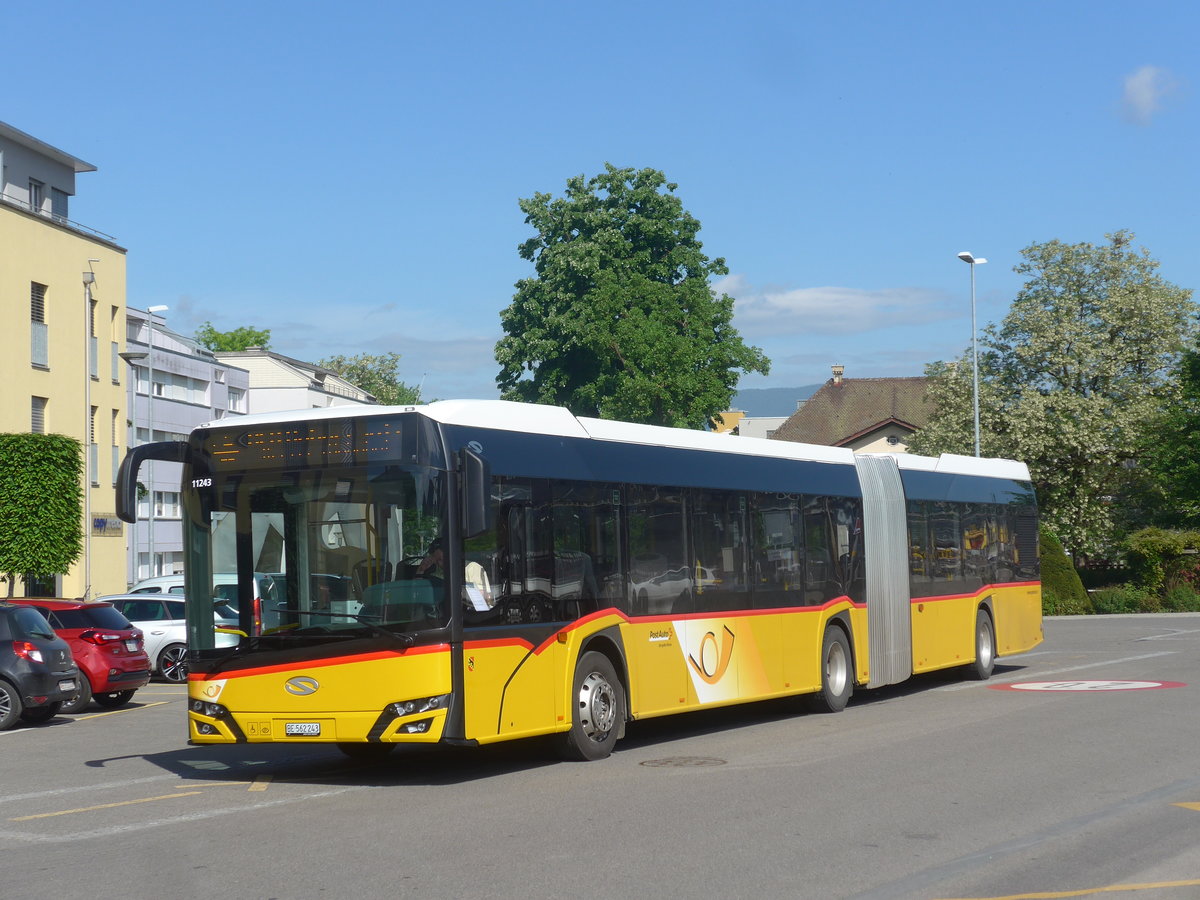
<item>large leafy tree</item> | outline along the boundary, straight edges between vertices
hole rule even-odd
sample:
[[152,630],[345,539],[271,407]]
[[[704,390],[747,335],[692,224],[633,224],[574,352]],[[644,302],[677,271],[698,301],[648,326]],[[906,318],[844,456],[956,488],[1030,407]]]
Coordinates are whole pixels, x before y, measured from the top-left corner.
[[500,315],[505,336],[496,344],[497,383],[506,399],[564,405],[577,414],[648,423],[699,428],[729,405],[741,372],[768,372],[769,362],[758,348],[747,346],[732,324],[733,298],[713,293],[709,279],[729,272],[723,259],[708,259],[697,236],[701,224],[684,209],[673,184],[659,171],[606,166],[604,172],[586,181],[582,175],[569,179],[562,198],[539,192],[519,205],[536,234],[520,245],[520,256],[534,264],[536,276],[518,281],[512,303]]
[[82,553],[83,539],[81,527],[83,496],[82,489],[83,455],[81,445],[72,438],[54,434],[0,434],[0,574],[7,582],[8,596],[12,596],[17,575],[28,575],[43,578],[66,572]]
[[[1028,278],[1002,323],[982,330],[980,365],[981,446],[984,454],[1022,459],[1029,464],[1045,519],[1071,550],[1091,555],[1111,548],[1117,519],[1115,507],[1150,422],[1179,394],[1172,374],[1196,327],[1196,310],[1189,291],[1163,280],[1147,250],[1132,247],[1133,235],[1121,230],[1108,236],[1106,244],[1050,242],[1029,245],[1014,270]],[[938,412],[910,445],[916,453],[973,452],[970,359],[967,355],[955,365],[931,365],[931,393]]]
[[248,326],[242,326],[226,332],[217,331],[211,322],[207,321],[196,330],[195,338],[198,343],[212,351],[221,352],[243,351],[251,347],[265,348],[269,347],[270,329],[258,329]]
[[1157,523],[1170,526],[1200,527],[1200,453],[1196,452],[1200,444],[1200,350],[1192,349],[1185,354],[1178,369],[1178,395],[1147,428],[1140,460],[1146,477],[1146,488],[1158,503],[1159,515],[1151,517]]
[[336,373],[358,387],[371,393],[382,405],[406,405],[420,403],[420,390],[401,381],[399,375],[400,354],[392,352],[378,355],[362,354],[351,356],[335,355],[319,361],[319,365]]

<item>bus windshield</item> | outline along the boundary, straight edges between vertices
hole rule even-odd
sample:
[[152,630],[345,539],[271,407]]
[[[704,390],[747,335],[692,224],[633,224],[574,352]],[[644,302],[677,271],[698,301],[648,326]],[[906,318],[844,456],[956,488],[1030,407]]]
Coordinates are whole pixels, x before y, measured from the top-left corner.
[[240,646],[293,648],[367,636],[404,635],[446,627],[450,617],[441,570],[426,561],[442,530],[444,505],[444,474],[435,468],[381,463],[358,466],[328,466],[315,469],[218,474],[189,495],[187,592],[189,639],[194,650],[206,651],[238,641]]

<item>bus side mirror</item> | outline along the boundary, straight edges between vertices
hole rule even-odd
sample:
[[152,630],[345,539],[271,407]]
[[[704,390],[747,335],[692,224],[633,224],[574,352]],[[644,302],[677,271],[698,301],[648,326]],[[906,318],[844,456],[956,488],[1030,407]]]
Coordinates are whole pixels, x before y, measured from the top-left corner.
[[494,526],[491,499],[491,478],[490,467],[486,460],[471,450],[465,448],[460,451],[461,518],[461,529],[463,538],[471,538],[490,531]]
[[176,441],[166,441],[140,445],[129,449],[119,468],[116,489],[116,505],[118,517],[127,523],[135,523],[137,510],[136,498],[137,478],[142,462],[148,460],[157,460],[183,463],[187,458],[188,446],[186,442]]

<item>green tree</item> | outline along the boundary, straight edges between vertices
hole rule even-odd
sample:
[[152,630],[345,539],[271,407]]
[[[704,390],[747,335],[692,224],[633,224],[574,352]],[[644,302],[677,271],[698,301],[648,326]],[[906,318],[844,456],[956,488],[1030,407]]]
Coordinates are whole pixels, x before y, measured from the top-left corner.
[[319,361],[318,365],[332,371],[358,387],[371,393],[382,405],[409,405],[420,403],[419,389],[406,384],[399,379],[400,354],[392,352],[378,355],[362,354],[351,356],[335,355]]
[[[1133,250],[1129,231],[1107,235],[1108,244],[1048,242],[1028,246],[1014,271],[1028,278],[1001,324],[982,329],[980,363],[981,452],[1023,460],[1029,464],[1044,518],[1074,554],[1095,554],[1112,549],[1116,536],[1115,499],[1127,481],[1147,426],[1179,393],[1171,376],[1182,351],[1195,333],[1196,311],[1190,292],[1162,279],[1146,249]],[[909,444],[915,453],[972,452],[971,363],[966,355],[957,365],[931,365],[931,398],[938,407],[933,419]]]
[[212,351],[221,352],[243,351],[251,347],[269,348],[270,329],[257,329],[247,326],[240,327],[226,332],[217,331],[211,322],[207,321],[196,331],[195,338],[198,343]]
[[66,572],[82,553],[83,536],[81,531],[83,454],[80,444],[74,439],[60,435],[28,434],[0,434],[0,575],[8,581],[8,596],[12,596],[17,575],[30,575],[43,578]]
[[729,272],[723,259],[708,259],[697,236],[701,223],[688,213],[661,171],[620,169],[606,163],[605,172],[587,180],[581,175],[568,179],[563,198],[540,192],[519,204],[537,234],[520,245],[520,256],[534,264],[536,276],[518,281],[512,303],[500,315],[505,336],[496,345],[497,383],[506,399],[564,405],[577,414],[698,429],[729,405],[741,371],[767,373],[770,363],[758,348],[747,346],[732,324],[733,298],[713,295],[709,279]]
[[1155,519],[1166,525],[1200,526],[1200,456],[1196,449],[1200,444],[1200,352],[1194,349],[1185,353],[1177,371],[1178,395],[1147,428],[1140,459],[1146,479],[1146,489],[1151,492],[1160,513]]

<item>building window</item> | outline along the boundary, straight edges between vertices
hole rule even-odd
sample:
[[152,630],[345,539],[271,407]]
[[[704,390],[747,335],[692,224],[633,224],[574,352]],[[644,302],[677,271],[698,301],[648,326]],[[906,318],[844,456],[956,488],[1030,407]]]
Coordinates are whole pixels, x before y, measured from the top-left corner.
[[31,364],[36,367],[43,368],[48,368],[48,327],[46,320],[45,298],[47,289],[46,285],[35,282],[30,282],[31,335]]
[[29,207],[32,212],[41,212],[41,208],[44,201],[44,191],[45,187],[44,183],[34,179],[29,179]]
[[60,189],[52,187],[50,192],[51,198],[51,215],[54,220],[64,224],[68,221],[68,194],[64,191]]
[[228,409],[232,412],[239,413],[243,413],[247,410],[245,404],[246,398],[246,391],[234,388],[228,389]]
[[89,465],[90,481],[93,486],[99,486],[98,473],[98,445],[96,442],[96,419],[98,407],[93,406],[90,408],[89,423],[88,445],[89,455]]
[[31,321],[45,324],[45,297],[47,286],[36,282],[31,282]]
[[219,384],[225,383],[225,370],[219,369],[214,369],[214,381]]
[[43,397],[32,396],[31,423],[31,432],[35,434],[42,434],[46,433],[46,410],[48,399]]
[[153,391],[155,397],[170,400],[200,405],[207,405],[208,382],[186,376],[156,370]]
[[112,408],[111,416],[112,483],[116,486],[120,463],[120,411]]
[[155,491],[155,518],[166,519],[180,519],[180,494],[176,492]]
[[98,380],[99,376],[98,359],[98,341],[95,323],[97,300],[91,300],[89,304],[89,371],[91,378]]

